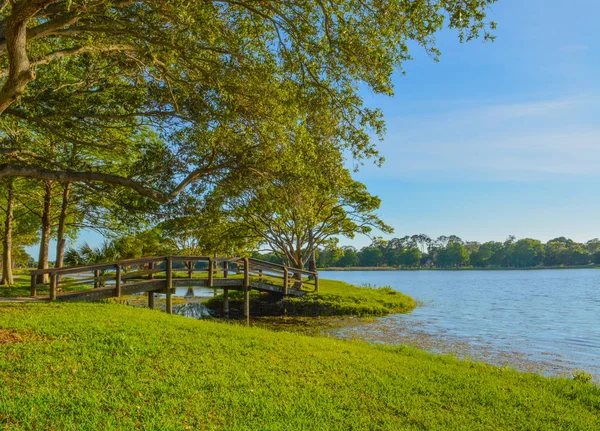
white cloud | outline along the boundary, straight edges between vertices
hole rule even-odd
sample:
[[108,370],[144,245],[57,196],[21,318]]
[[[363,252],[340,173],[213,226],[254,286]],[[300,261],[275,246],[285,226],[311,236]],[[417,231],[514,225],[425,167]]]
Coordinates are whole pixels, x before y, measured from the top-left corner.
[[581,97],[522,103],[482,105],[471,109],[451,110],[440,114],[412,116],[388,120],[388,134],[381,146],[381,151],[387,160],[382,169],[365,166],[361,177],[385,177],[400,178],[413,177],[421,173],[438,178],[483,176],[492,179],[543,179],[550,175],[600,175],[600,127],[595,120],[600,109],[599,98]]

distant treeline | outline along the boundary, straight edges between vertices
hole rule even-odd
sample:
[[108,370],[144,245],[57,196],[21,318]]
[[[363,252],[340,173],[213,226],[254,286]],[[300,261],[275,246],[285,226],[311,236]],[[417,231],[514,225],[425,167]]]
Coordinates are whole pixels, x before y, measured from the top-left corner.
[[[538,240],[527,238],[518,240],[512,235],[503,242],[490,241],[483,243],[463,240],[457,236],[440,236],[436,240],[422,234],[397,238],[388,241],[376,240],[370,245],[359,250],[351,246],[341,247],[329,247],[318,250],[315,257],[318,268],[335,267],[379,267],[418,268],[422,267],[451,268],[471,267],[526,268],[549,266],[577,266],[600,264],[600,240],[596,238],[584,243],[579,243],[564,237],[555,238],[544,244]],[[260,254],[256,253],[257,257],[278,262],[277,256],[270,254]]]

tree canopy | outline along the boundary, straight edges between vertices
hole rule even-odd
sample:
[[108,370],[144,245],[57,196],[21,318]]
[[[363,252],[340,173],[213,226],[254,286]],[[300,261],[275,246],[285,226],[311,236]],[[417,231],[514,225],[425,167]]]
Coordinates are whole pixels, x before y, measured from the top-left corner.
[[380,199],[370,194],[364,184],[354,180],[346,167],[342,155],[333,148],[331,140],[326,136],[311,130],[313,125],[301,124],[296,127],[287,144],[282,144],[279,154],[279,162],[264,180],[255,187],[244,187],[241,193],[227,200],[225,206],[235,220],[239,220],[254,236],[287,263],[297,268],[302,268],[317,247],[325,245],[335,238],[341,236],[352,238],[357,234],[370,234],[374,228],[388,233],[393,231],[375,214],[380,205]]
[[[298,266],[309,251],[334,236],[367,233],[372,226],[387,229],[374,213],[380,202],[343,167],[342,155],[353,158],[357,165],[367,160],[382,162],[374,142],[385,134],[382,113],[364,102],[359,89],[365,87],[378,94],[393,95],[392,75],[411,59],[409,48],[420,47],[437,60],[436,33],[445,26],[455,30],[460,41],[493,39],[494,23],[487,20],[486,9],[496,0],[376,0],[331,2],[318,0],[263,1],[105,0],[0,0],[0,178],[21,178],[39,198],[40,267],[47,267],[50,238],[57,238],[57,265],[61,266],[66,238],[82,227],[117,231],[135,244],[134,230],[152,236],[149,227],[167,232],[175,242],[193,240],[195,249],[216,251],[224,232],[242,232],[240,211],[233,216],[229,204],[233,198],[276,215],[278,221],[297,219],[306,238],[293,245]],[[265,184],[288,207],[268,208],[269,201],[260,190]],[[249,242],[224,240],[231,253],[247,248]],[[12,217],[6,217],[4,249],[12,250],[7,238]],[[305,154],[297,151],[298,142],[313,142]],[[189,202],[203,211],[182,213],[177,207],[190,209]],[[84,256],[101,255],[100,251],[82,250]],[[292,215],[292,203],[301,210]],[[257,239],[244,233],[240,238]]]
[[[486,21],[486,9],[494,0],[343,1],[335,2],[298,0],[281,2],[248,1],[112,0],[4,0],[0,2],[0,108],[3,142],[14,141],[13,131],[27,129],[47,138],[77,144],[77,152],[93,158],[73,165],[48,165],[28,140],[8,149],[13,156],[0,163],[0,175],[78,182],[98,182],[127,187],[147,197],[163,202],[172,199],[193,182],[239,167],[240,159],[251,160],[253,145],[277,142],[283,137],[278,126],[309,112],[332,120],[338,144],[350,150],[355,158],[377,156],[377,152],[367,132],[384,133],[381,112],[366,107],[357,90],[363,83],[377,93],[393,94],[391,75],[410,59],[409,41],[416,43],[437,59],[434,35],[445,25],[456,30],[461,41],[482,37],[489,40],[495,23]],[[118,156],[111,164],[105,154],[100,161],[88,153],[107,153]],[[134,157],[137,163],[119,163],[120,156]],[[148,134],[153,131],[161,144]]]
[[[423,234],[385,240],[379,239],[358,251],[352,247],[337,248],[335,244],[326,246],[318,252],[318,267],[377,266],[403,267],[414,268],[422,267],[455,268],[468,266],[476,268],[524,268],[570,266],[585,266],[600,263],[600,240],[595,238],[583,244],[564,237],[554,238],[545,243],[531,238],[517,239],[512,235],[503,242],[490,241],[483,243],[472,241],[467,243],[455,235],[443,236],[433,239]],[[428,247],[422,253],[418,246],[420,242],[428,243]]]

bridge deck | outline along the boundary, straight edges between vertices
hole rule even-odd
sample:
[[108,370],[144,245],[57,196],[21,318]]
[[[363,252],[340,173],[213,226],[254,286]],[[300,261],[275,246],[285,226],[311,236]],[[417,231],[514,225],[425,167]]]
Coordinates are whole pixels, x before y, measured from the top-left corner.
[[[213,287],[209,286],[208,279],[173,279],[172,294],[176,287],[209,287],[214,289],[243,290],[243,279],[217,279],[213,280]],[[114,297],[115,286],[106,286],[97,288],[61,293],[57,294],[57,300],[74,301],[92,301]],[[166,294],[166,280],[147,280],[134,283],[130,283],[122,286],[122,295],[129,295],[149,292],[161,294]],[[254,282],[250,281],[250,288],[260,291],[282,293],[284,287],[262,282]],[[306,294],[306,291],[295,289],[288,289],[287,296],[302,296]],[[47,300],[47,298],[14,298],[26,302],[32,300]]]

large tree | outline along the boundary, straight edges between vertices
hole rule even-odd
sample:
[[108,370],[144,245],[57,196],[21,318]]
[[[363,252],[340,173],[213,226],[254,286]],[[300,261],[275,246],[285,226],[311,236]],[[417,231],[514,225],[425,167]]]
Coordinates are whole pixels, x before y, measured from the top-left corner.
[[[0,115],[4,141],[15,128],[30,128],[78,145],[78,152],[111,151],[117,155],[133,144],[124,138],[151,126],[166,143],[146,159],[152,181],[141,177],[140,165],[132,172],[97,163],[50,166],[27,145],[11,149],[18,156],[0,162],[0,176],[18,176],[66,182],[98,182],[127,187],[158,202],[171,200],[192,183],[225,169],[238,168],[240,156],[249,157],[239,135],[254,143],[276,142],[278,126],[287,115],[310,112],[330,116],[340,143],[356,156],[377,155],[367,132],[384,133],[380,112],[366,108],[357,90],[362,82],[379,94],[393,94],[391,75],[410,59],[408,47],[411,40],[437,58],[434,35],[445,25],[457,30],[461,41],[478,37],[491,38],[485,10],[495,0],[339,1],[294,1],[80,0],[1,0],[0,5]],[[216,132],[222,129],[239,136]]]
[[348,170],[340,153],[320,135],[315,136],[313,129],[300,125],[295,130],[288,145],[282,145],[278,163],[269,175],[256,187],[246,187],[239,195],[227,201],[230,212],[259,239],[291,266],[301,269],[318,247],[326,245],[337,237],[342,236],[352,238],[357,234],[370,234],[374,228],[386,232],[391,232],[391,228],[378,218],[376,212],[380,204],[380,199],[369,194],[364,184],[354,180]]

